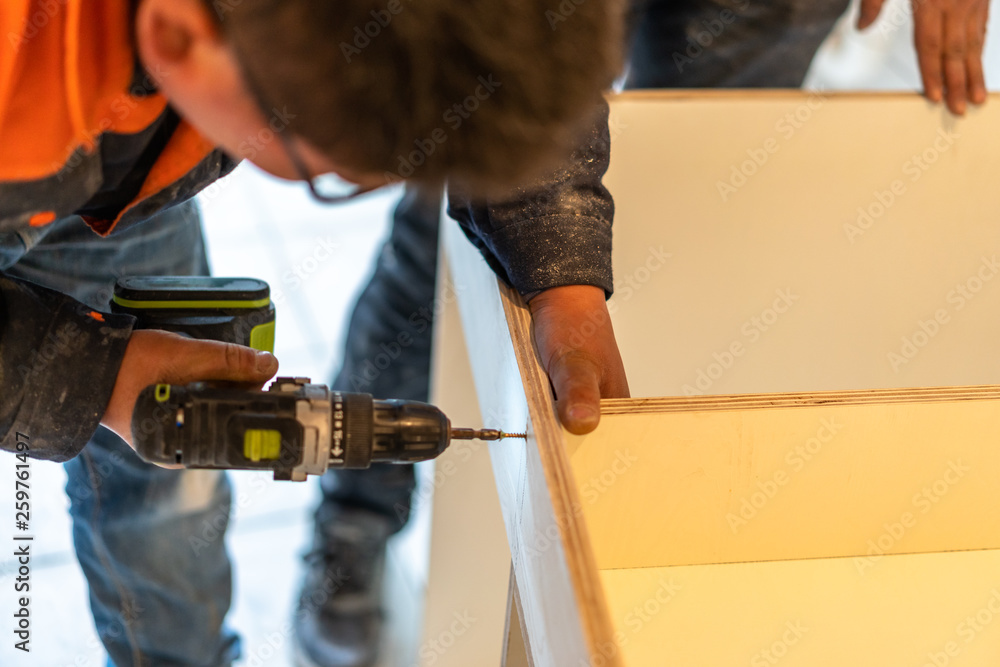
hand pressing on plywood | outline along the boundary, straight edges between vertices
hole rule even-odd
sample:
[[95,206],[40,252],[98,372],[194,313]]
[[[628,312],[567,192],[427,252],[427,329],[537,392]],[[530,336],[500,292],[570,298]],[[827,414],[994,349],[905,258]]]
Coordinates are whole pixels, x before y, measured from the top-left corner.
[[[988,13],[988,0],[912,0],[914,20],[914,38],[925,94],[931,101],[940,102],[944,94],[949,110],[958,115],[964,114],[967,101],[981,105],[987,98],[983,71],[982,56]],[[862,0],[858,28],[863,29],[874,23],[885,0]]]
[[607,308],[603,289],[585,284],[552,288],[541,292],[528,302],[533,322],[533,335],[541,360],[555,391],[559,416],[562,423],[571,433],[584,434],[594,430],[600,420],[600,398],[624,398],[629,396],[628,384]]

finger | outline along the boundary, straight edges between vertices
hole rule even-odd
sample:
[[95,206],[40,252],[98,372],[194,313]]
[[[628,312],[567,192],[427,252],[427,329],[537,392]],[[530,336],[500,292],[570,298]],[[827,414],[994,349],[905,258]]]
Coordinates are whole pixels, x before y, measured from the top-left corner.
[[926,3],[914,3],[914,40],[925,94],[927,98],[934,102],[940,102],[942,93],[942,16],[936,9],[926,7]]
[[605,350],[604,356],[607,357],[602,365],[604,370],[600,382],[600,398],[630,398],[630,392],[624,366],[617,345],[612,344],[609,350]]
[[593,359],[577,352],[568,352],[555,360],[548,371],[557,396],[557,409],[562,423],[573,434],[584,434],[594,430],[600,421],[600,377],[598,365]]
[[176,360],[165,371],[164,382],[172,384],[186,384],[197,381],[218,380],[261,384],[277,373],[278,363],[274,356],[267,352],[261,352],[248,347],[215,341],[183,339],[178,345]]
[[957,115],[963,115],[966,108],[967,76],[966,71],[967,23],[964,16],[959,17],[949,13],[944,20],[944,39],[943,66],[947,105],[951,112]]
[[630,392],[626,376],[623,368],[614,372],[607,373],[600,383],[600,392],[601,398],[630,398]]
[[885,0],[861,0],[860,12],[857,24],[857,29],[862,30],[870,26],[876,19],[880,13]]
[[973,10],[967,23],[967,43],[966,68],[969,100],[975,104],[981,104],[985,102],[987,97],[982,58],[988,14],[988,2],[982,2]]

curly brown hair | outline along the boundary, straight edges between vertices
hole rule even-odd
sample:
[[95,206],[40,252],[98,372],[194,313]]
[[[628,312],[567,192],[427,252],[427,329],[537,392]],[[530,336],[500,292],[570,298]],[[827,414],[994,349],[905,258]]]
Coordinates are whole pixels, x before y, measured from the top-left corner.
[[291,130],[352,169],[439,185],[444,180],[476,192],[486,193],[521,183],[568,154],[581,125],[620,70],[623,13],[618,0],[217,0],[209,3],[247,73],[267,101],[295,115]]

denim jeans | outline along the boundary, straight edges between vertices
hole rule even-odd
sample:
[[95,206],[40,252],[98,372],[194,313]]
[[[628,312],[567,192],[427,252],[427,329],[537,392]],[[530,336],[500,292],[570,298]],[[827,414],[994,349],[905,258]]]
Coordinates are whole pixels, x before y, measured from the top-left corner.
[[[229,514],[230,488],[227,476],[219,471],[164,469],[142,462],[120,438],[102,427],[78,456],[65,464],[76,555],[88,581],[94,624],[112,663],[118,667],[228,666],[239,654],[239,638],[223,624],[231,599],[230,563],[222,537]],[[0,265],[8,274],[61,290],[97,309],[107,309],[116,277],[131,274],[207,275],[207,266],[197,210],[193,202],[170,208],[144,224],[105,239],[98,238],[78,217],[63,219],[46,226],[0,236]],[[191,535],[204,536],[205,521],[213,524],[215,539],[192,543]]]

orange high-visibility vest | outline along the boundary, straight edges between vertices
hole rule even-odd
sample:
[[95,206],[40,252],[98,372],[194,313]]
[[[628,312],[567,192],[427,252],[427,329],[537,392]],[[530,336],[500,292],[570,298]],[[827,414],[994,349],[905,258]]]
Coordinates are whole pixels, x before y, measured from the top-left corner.
[[[121,141],[140,136],[167,112],[167,100],[155,90],[136,90],[133,84],[138,66],[133,41],[129,0],[1,0],[0,5],[0,223],[4,228],[24,224],[41,225],[76,212],[101,188],[101,147],[112,134]],[[180,121],[147,172],[137,195],[125,202],[112,220],[86,219],[94,230],[105,236],[122,220],[136,221],[193,194],[232,165],[188,123]]]

